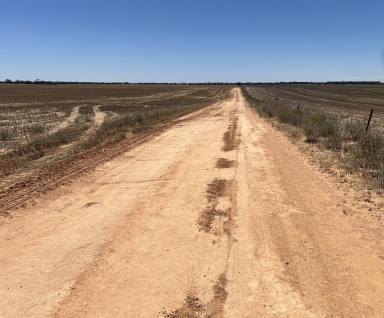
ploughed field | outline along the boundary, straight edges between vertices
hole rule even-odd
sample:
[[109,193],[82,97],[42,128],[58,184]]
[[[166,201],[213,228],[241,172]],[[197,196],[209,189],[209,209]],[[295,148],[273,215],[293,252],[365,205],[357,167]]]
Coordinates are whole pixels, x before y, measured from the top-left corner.
[[4,84],[0,86],[0,169],[1,183],[3,187],[8,186],[23,176],[58,161],[102,145],[134,137],[158,125],[174,119],[224,98],[228,92],[227,88],[215,86],[181,85],[93,84],[31,85]]
[[371,109],[374,110],[373,124],[384,128],[384,85],[335,85],[337,84],[321,85],[309,84],[303,85],[293,84],[291,85],[268,85],[247,87],[247,91],[253,96],[261,100],[291,107],[299,107],[311,111],[319,110],[337,114],[341,114],[358,119],[363,119],[367,118]]

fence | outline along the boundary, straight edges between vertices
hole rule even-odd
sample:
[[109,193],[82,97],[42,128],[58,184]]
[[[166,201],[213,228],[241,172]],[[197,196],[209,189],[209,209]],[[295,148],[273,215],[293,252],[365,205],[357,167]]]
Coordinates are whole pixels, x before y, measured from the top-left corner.
[[379,129],[384,129],[384,113],[380,111],[376,111],[373,109],[369,109],[367,111],[359,110],[359,111],[326,104],[317,104],[299,100],[294,100],[271,94],[265,90],[257,88],[256,92],[253,87],[251,92],[250,88],[245,88],[247,94],[256,99],[263,101],[268,104],[284,106],[308,112],[318,112],[320,111],[332,115],[336,115],[346,119],[354,119],[366,122],[366,132],[372,127]]

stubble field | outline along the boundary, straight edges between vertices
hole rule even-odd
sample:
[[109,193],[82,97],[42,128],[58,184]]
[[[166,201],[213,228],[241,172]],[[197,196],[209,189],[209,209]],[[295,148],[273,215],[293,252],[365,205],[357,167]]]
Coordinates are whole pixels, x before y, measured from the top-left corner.
[[136,135],[157,125],[186,114],[226,97],[228,89],[216,86],[179,85],[89,84],[33,85],[13,85],[1,84],[0,89],[0,173],[3,188],[23,176],[58,161],[91,148],[128,138],[132,138]]

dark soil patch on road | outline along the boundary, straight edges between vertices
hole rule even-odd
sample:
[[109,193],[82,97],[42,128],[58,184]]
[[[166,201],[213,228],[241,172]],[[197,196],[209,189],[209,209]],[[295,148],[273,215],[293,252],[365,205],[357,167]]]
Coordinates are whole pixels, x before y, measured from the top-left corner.
[[188,294],[184,301],[184,303],[182,307],[173,311],[169,312],[165,310],[161,313],[164,318],[222,318],[224,314],[224,305],[228,295],[228,292],[226,291],[227,281],[226,273],[220,274],[217,281],[213,287],[213,297],[206,305],[197,297],[193,295]]
[[98,202],[90,202],[85,204],[81,207],[84,208],[88,208],[94,205],[96,205],[100,203]]
[[[228,218],[231,209],[223,210],[216,209],[216,207],[212,205],[211,207],[206,209],[202,212],[201,213],[198,222],[200,232],[201,231],[205,231],[203,232],[209,233],[213,232],[213,226],[215,219],[220,218]],[[214,234],[218,234],[216,230]],[[225,228],[224,231],[226,233]],[[226,223],[225,221],[224,224]]]
[[182,307],[171,312],[163,311],[162,313],[164,317],[165,318],[200,318],[207,317],[206,312],[206,307],[201,301],[198,297],[191,295],[187,295],[187,296],[184,301],[184,303]]
[[229,168],[233,167],[235,163],[234,161],[225,159],[226,158],[219,158],[216,163],[216,168],[222,169]]
[[210,183],[208,184],[206,194],[208,204],[207,208],[202,211],[199,216],[197,223],[199,230],[204,232],[213,234],[217,236],[228,233],[226,224],[228,223],[229,215],[230,217],[231,208],[223,210],[217,208],[218,204],[218,198],[226,196],[230,193],[230,189],[232,182],[227,180],[221,179],[215,179]]
[[216,283],[213,287],[213,291],[214,295],[213,299],[208,303],[207,307],[207,311],[208,313],[206,317],[211,317],[220,318],[224,316],[224,305],[228,295],[228,293],[226,290],[227,282],[226,274],[224,273],[219,276],[219,277]]
[[238,117],[234,116],[231,120],[230,124],[227,131],[225,132],[223,137],[224,145],[222,149],[222,150],[226,152],[235,150],[238,146],[240,142],[240,141],[237,137],[236,139],[238,124]]
[[222,197],[224,196],[226,191],[226,187],[227,181],[223,179],[216,179],[209,184],[208,183],[207,193],[206,197],[207,195],[208,202],[210,202],[215,201],[218,197]]

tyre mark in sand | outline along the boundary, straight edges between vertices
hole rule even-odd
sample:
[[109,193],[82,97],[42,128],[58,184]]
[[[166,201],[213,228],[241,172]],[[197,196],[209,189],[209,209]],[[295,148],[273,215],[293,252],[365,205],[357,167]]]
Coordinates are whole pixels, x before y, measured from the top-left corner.
[[[203,231],[216,237],[212,242],[213,244],[217,243],[221,236],[225,235],[227,239],[226,262],[225,271],[219,275],[216,282],[212,287],[213,296],[206,304],[194,293],[187,293],[184,303],[181,307],[173,311],[168,311],[164,310],[162,314],[164,318],[220,318],[224,317],[224,308],[228,293],[226,289],[228,281],[227,275],[229,259],[233,241],[234,216],[236,208],[236,193],[233,180],[215,178],[212,182],[207,185],[206,196],[208,205],[206,209],[201,212],[197,224],[199,231]],[[226,131],[223,137],[224,145],[221,150],[225,152],[236,151],[236,158],[240,141],[237,131],[237,127],[238,118],[232,114],[230,118],[230,122],[227,133]],[[219,169],[234,167],[237,160],[231,160],[220,158],[216,161],[216,168]],[[234,173],[236,176],[236,167]]]

